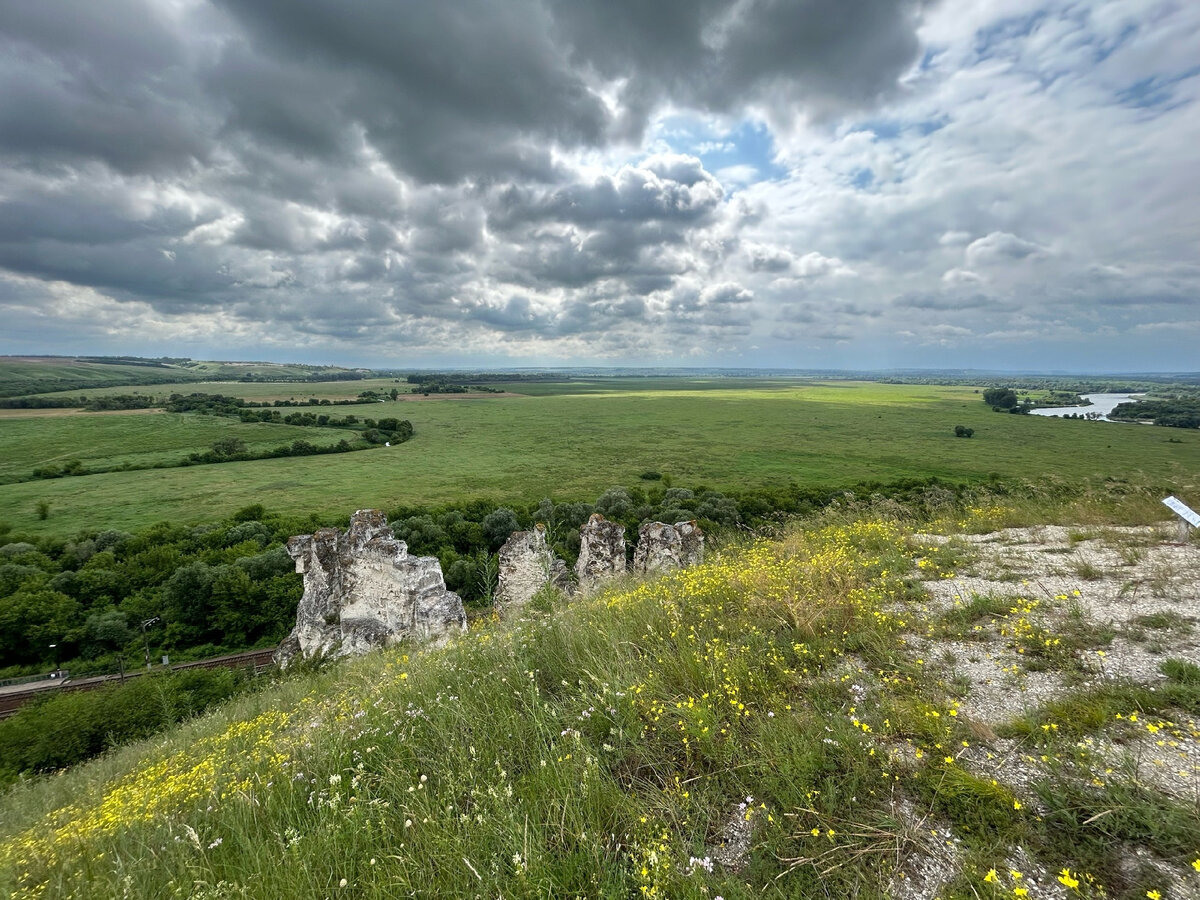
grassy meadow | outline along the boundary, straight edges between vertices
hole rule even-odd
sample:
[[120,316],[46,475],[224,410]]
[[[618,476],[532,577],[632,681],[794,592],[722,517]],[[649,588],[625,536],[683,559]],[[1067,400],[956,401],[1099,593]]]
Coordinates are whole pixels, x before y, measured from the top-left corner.
[[50,397],[74,398],[84,396],[91,398],[132,394],[142,394],[164,399],[173,394],[204,393],[238,397],[250,401],[259,402],[281,400],[306,400],[311,397],[333,400],[356,400],[360,392],[371,390],[386,392],[394,388],[407,393],[412,386],[392,378],[372,378],[357,380],[318,382],[241,382],[233,380],[211,380],[193,383],[151,383],[128,386],[70,390],[46,393]]
[[144,386],[160,386],[167,381],[174,390],[180,390],[179,383],[201,380],[235,379],[249,377],[302,379],[342,371],[334,367],[245,362],[197,361],[191,360],[167,363],[151,360],[55,357],[0,357],[0,397],[57,391],[96,390],[114,386],[116,393],[130,393]]
[[[299,427],[285,425],[245,424],[230,418],[157,412],[137,413],[75,413],[65,416],[6,416],[0,419],[0,484],[28,478],[34,469],[78,459],[86,469],[152,465],[177,462],[192,453],[208,450],[215,441],[227,438],[240,438],[251,452],[263,451],[297,440],[306,440],[319,446],[335,443],[342,437],[355,439],[355,433],[338,429]],[[78,483],[65,494],[89,493],[93,481]],[[104,475],[79,476],[100,483]],[[144,472],[132,472],[135,479]]]
[[[252,501],[281,512],[340,517],[357,508],[433,504],[484,497],[503,502],[589,499],[613,485],[634,485],[646,470],[669,474],[677,485],[730,491],[787,484],[840,487],[862,482],[933,476],[952,481],[981,481],[991,476],[1099,481],[1106,477],[1135,478],[1169,487],[1193,481],[1200,468],[1200,434],[1179,430],[993,413],[970,388],[839,382],[725,384],[676,382],[653,390],[647,380],[635,379],[637,389],[612,383],[604,393],[569,393],[582,385],[568,382],[561,392],[531,396],[389,402],[337,409],[330,412],[411,419],[416,437],[402,446],[370,452],[232,463],[183,469],[125,472],[0,486],[0,520],[29,533],[94,528],[134,528],[167,519],[196,523],[222,517]],[[264,442],[284,442],[282,426],[241,426],[228,420],[160,416],[67,417],[0,420],[0,442],[25,471],[32,457],[53,458],[86,445],[90,428],[107,432],[114,422],[128,423],[126,437],[90,456],[173,453],[190,441],[210,442],[197,429],[261,428]],[[323,444],[338,432],[304,430],[306,439]],[[50,519],[39,522],[35,506],[43,500],[50,504]],[[955,438],[953,428],[960,424],[976,430],[971,439]],[[279,389],[280,385],[235,385],[241,388]]]

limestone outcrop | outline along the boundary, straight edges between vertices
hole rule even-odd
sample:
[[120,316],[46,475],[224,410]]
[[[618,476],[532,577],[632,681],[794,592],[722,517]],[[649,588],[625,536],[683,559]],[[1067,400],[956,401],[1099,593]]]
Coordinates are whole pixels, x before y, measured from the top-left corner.
[[532,530],[514,532],[500,550],[498,558],[498,587],[495,599],[496,605],[503,610],[518,607],[526,603],[548,583],[566,594],[570,591],[571,586],[566,563],[557,557],[546,541],[545,526],[539,523]]
[[464,607],[458,595],[447,590],[437,558],[411,556],[404,541],[396,539],[380,510],[358,510],[353,516],[348,530],[326,529],[289,539],[287,548],[304,580],[304,592],[298,606],[296,626],[277,652],[277,659],[284,667],[297,655],[303,658],[361,655],[376,647],[389,645],[408,637],[421,642],[436,642],[467,628]]
[[575,570],[579,587],[583,591],[593,588],[599,582],[626,572],[626,545],[624,535],[624,526],[606,519],[596,512],[580,529],[581,546]]
[[640,573],[673,570],[698,564],[703,558],[703,532],[695,522],[680,522],[673,525],[660,522],[649,522],[641,524],[633,564],[633,572]]
[[680,555],[680,567],[688,567],[698,565],[703,562],[704,552],[704,533],[695,521],[675,523],[675,529],[679,533],[681,542]]

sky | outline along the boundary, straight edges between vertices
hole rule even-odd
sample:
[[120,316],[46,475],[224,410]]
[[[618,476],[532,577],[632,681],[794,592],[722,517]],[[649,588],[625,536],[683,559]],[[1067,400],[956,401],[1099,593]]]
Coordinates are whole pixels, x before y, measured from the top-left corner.
[[0,354],[124,354],[404,367],[630,365],[883,369],[896,367],[1145,372],[1200,371],[1200,3],[1187,0],[453,0],[5,0],[0,6]]

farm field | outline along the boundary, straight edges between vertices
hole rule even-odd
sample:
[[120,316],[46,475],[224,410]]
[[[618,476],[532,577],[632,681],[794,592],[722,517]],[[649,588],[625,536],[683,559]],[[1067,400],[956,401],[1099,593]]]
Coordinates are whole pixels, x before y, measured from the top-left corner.
[[[85,469],[151,465],[178,461],[191,453],[208,450],[215,441],[227,438],[240,438],[251,452],[262,451],[301,439],[320,446],[336,443],[340,438],[355,439],[356,433],[340,429],[242,423],[232,418],[137,411],[132,413],[77,413],[67,416],[7,416],[0,419],[0,484],[28,478],[34,469],[78,459]],[[78,482],[68,494],[89,492],[105,475],[76,476]],[[35,482],[41,487],[48,482]]]
[[406,393],[412,386],[392,378],[367,379],[320,382],[244,382],[219,380],[191,383],[165,383],[83,389],[46,393],[48,397],[73,397],[86,396],[90,398],[135,394],[147,395],[165,399],[172,394],[206,393],[233,396],[256,402],[280,400],[305,400],[311,397],[333,400],[354,400],[363,391],[372,390],[386,392],[394,388]]
[[[931,476],[953,481],[979,481],[992,474],[1029,479],[1043,476],[1094,481],[1107,477],[1148,479],[1166,485],[1191,483],[1200,469],[1200,435],[1175,430],[993,413],[970,388],[844,382],[778,383],[756,379],[751,387],[669,385],[670,389],[647,390],[648,380],[635,379],[641,391],[614,381],[605,392],[477,399],[454,402],[371,404],[372,416],[396,416],[412,420],[417,437],[402,446],[360,453],[253,461],[177,469],[125,472],[0,486],[0,520],[29,533],[112,527],[130,529],[165,520],[195,523],[217,519],[253,502],[279,512],[339,517],[359,508],[435,504],[481,498],[504,502],[589,499],[613,485],[633,486],[648,469],[670,475],[677,486],[704,486],[727,491],[794,483],[817,487],[844,487],[860,482]],[[64,443],[79,445],[80,418],[0,421],[2,449],[21,458],[21,471],[31,467],[29,441],[43,457],[65,452]],[[170,441],[210,443],[210,438],[159,435],[158,426],[177,419],[137,416],[117,446],[107,444],[94,455],[178,452]],[[267,444],[283,442],[280,426],[265,426]],[[955,438],[953,428],[960,424],[976,430],[972,439]],[[238,423],[213,419],[197,427],[234,428]],[[50,503],[49,520],[37,520],[38,501]],[[316,442],[324,443],[339,433],[317,429]],[[248,395],[244,389],[279,385],[236,385],[234,393]]]

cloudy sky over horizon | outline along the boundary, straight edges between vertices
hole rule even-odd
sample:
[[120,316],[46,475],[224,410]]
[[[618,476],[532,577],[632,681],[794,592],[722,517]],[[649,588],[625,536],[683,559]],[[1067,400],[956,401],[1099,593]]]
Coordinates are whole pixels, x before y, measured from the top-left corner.
[[874,368],[903,366],[1100,371],[1200,370],[1200,4],[1186,0],[604,0],[458,0],[447,4],[390,0],[6,0],[0,17],[0,353],[121,353],[383,365],[701,365]]

